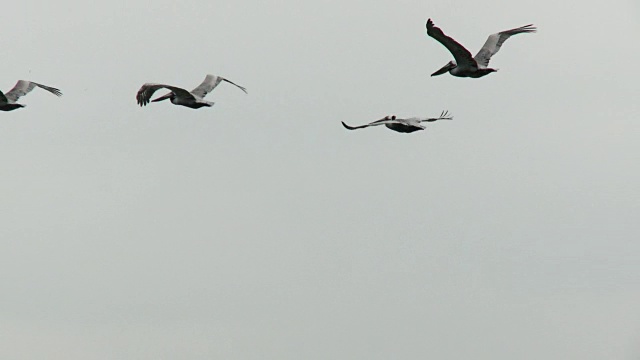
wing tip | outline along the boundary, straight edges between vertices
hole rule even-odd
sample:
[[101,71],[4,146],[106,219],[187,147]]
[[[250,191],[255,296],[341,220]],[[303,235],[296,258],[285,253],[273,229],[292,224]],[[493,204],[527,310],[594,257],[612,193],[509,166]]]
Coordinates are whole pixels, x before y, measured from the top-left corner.
[[428,18],[426,25],[426,27],[428,31],[433,29],[434,27],[435,29],[435,26],[431,18]]
[[538,28],[533,24],[530,24],[523,26],[519,29],[521,29],[525,32],[537,32]]
[[341,121],[341,122],[343,126],[344,127],[349,130],[355,130],[355,127],[352,127],[348,125],[343,121]]
[[220,78],[224,81],[233,85],[237,87],[247,94],[248,94],[248,92],[245,87],[239,85],[221,76],[218,78]]
[[513,35],[521,33],[533,33],[537,32],[538,28],[533,24],[530,24],[509,30],[500,33],[506,33],[510,35]]
[[32,88],[35,87],[39,87],[59,97],[63,96],[62,95],[62,92],[57,88],[56,88],[38,83],[31,81],[23,80],[19,80],[16,86],[21,83],[26,83],[28,87]]

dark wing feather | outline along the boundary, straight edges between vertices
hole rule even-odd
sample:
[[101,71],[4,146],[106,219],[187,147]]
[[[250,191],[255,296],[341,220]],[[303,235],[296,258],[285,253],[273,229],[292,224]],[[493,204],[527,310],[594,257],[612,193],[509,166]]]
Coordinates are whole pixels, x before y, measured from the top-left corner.
[[449,112],[445,110],[446,111],[442,111],[440,116],[436,118],[425,118],[418,120],[421,122],[432,122],[440,120],[452,120],[453,118],[454,117],[450,116]]
[[222,78],[222,80],[236,86],[237,87],[247,94],[248,94],[248,93],[245,87],[243,87],[225,78]]
[[428,19],[426,26],[428,35],[436,40],[446,47],[451,53],[454,57],[457,65],[462,66],[476,66],[476,63],[471,54],[465,47],[452,38],[444,34],[442,30],[434,25],[431,19]]
[[158,89],[165,88],[169,90],[174,93],[177,97],[186,98],[186,99],[190,98],[195,100],[194,96],[186,90],[178,87],[167,85],[161,84],[145,83],[139,90],[136,95],[137,102],[140,106],[144,106],[149,103],[152,96]]
[[342,123],[344,127],[350,130],[352,130],[364,128],[372,126],[401,123],[399,121],[391,119],[390,119],[386,117],[385,118],[372,122],[371,123],[359,126],[350,126],[343,122]]
[[355,126],[355,127],[347,125],[346,123],[342,122],[342,124],[346,129],[353,130],[364,128],[371,126],[369,124],[360,126]]

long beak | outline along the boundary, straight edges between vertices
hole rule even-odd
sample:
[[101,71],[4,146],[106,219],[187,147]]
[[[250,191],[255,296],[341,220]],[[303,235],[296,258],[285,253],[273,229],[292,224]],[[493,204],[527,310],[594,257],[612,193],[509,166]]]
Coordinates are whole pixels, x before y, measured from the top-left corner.
[[448,63],[440,69],[433,73],[431,76],[435,76],[443,74],[447,72],[453,67],[451,63]]
[[153,100],[150,101],[152,102],[157,102],[165,100],[170,98],[172,94],[173,93],[169,93]]

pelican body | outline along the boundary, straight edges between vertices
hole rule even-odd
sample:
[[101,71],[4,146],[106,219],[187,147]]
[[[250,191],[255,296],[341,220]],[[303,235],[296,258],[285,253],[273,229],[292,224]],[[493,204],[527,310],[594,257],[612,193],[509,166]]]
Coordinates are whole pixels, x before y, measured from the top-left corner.
[[16,103],[19,98],[27,94],[32,91],[35,87],[39,87],[52,93],[57,96],[61,96],[62,94],[59,89],[58,89],[29,81],[19,80],[16,84],[10,91],[5,94],[0,91],[0,111],[12,111],[21,108],[26,107],[26,105]]
[[489,36],[484,45],[477,54],[473,58],[467,49],[452,38],[444,34],[442,30],[434,25],[431,19],[428,19],[426,26],[428,35],[442,44],[451,52],[454,57],[455,61],[451,61],[430,76],[436,76],[449,72],[452,76],[463,77],[479,78],[494,72],[498,69],[489,68],[488,65],[491,57],[497,53],[504,42],[510,37],[517,34],[524,33],[536,32],[537,29],[531,24],[493,34]]
[[212,107],[215,103],[201,99],[191,99],[177,96],[174,92],[172,92],[151,101],[152,102],[159,102],[164,100],[168,98],[172,104],[177,105],[188,107],[194,109],[198,109],[202,107]]
[[386,116],[383,118],[365,125],[357,126],[350,126],[343,122],[342,125],[349,130],[354,130],[374,126],[384,125],[386,127],[394,131],[402,133],[411,133],[417,131],[426,130],[425,126],[420,123],[425,122],[433,122],[439,120],[451,120],[454,118],[449,115],[448,111],[443,111],[439,117],[435,118],[423,118],[415,117],[403,119],[404,118],[397,118],[395,115],[391,116]]
[[[169,99],[172,104],[188,107],[194,109],[198,109],[202,107],[210,107],[214,105],[214,102],[204,100],[204,97],[223,81],[236,86],[246,93],[246,89],[222,77],[208,74],[201,84],[190,92],[182,88],[163,84],[147,83],[140,88],[136,96],[137,102],[140,106],[145,106],[150,102],[157,102]],[[150,99],[154,93],[161,88],[167,88],[170,92],[153,100]]]

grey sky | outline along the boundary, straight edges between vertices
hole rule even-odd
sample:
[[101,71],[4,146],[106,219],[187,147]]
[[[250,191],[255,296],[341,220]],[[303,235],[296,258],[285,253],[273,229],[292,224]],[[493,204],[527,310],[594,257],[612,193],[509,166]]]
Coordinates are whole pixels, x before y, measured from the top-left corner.
[[[640,183],[639,154],[640,6],[634,1],[413,1],[141,1],[23,1],[6,3],[2,12],[2,91],[9,90],[19,78],[61,88],[61,99],[37,89],[21,100],[27,108],[0,114],[1,203],[0,250],[0,358],[5,359],[575,359],[638,359],[640,355]],[[490,63],[501,71],[479,79],[428,76],[452,58],[445,48],[426,35],[425,23],[428,18],[475,53],[491,33],[534,22],[540,32],[510,38]],[[248,95],[224,83],[207,97],[215,107],[196,110],[161,103],[139,108],[134,93],[144,82],[161,82],[192,89],[209,73],[223,76],[249,89]],[[407,135],[379,127],[347,132],[339,121],[360,125],[387,115],[435,116],[447,108],[456,119],[427,125],[427,130]]]

